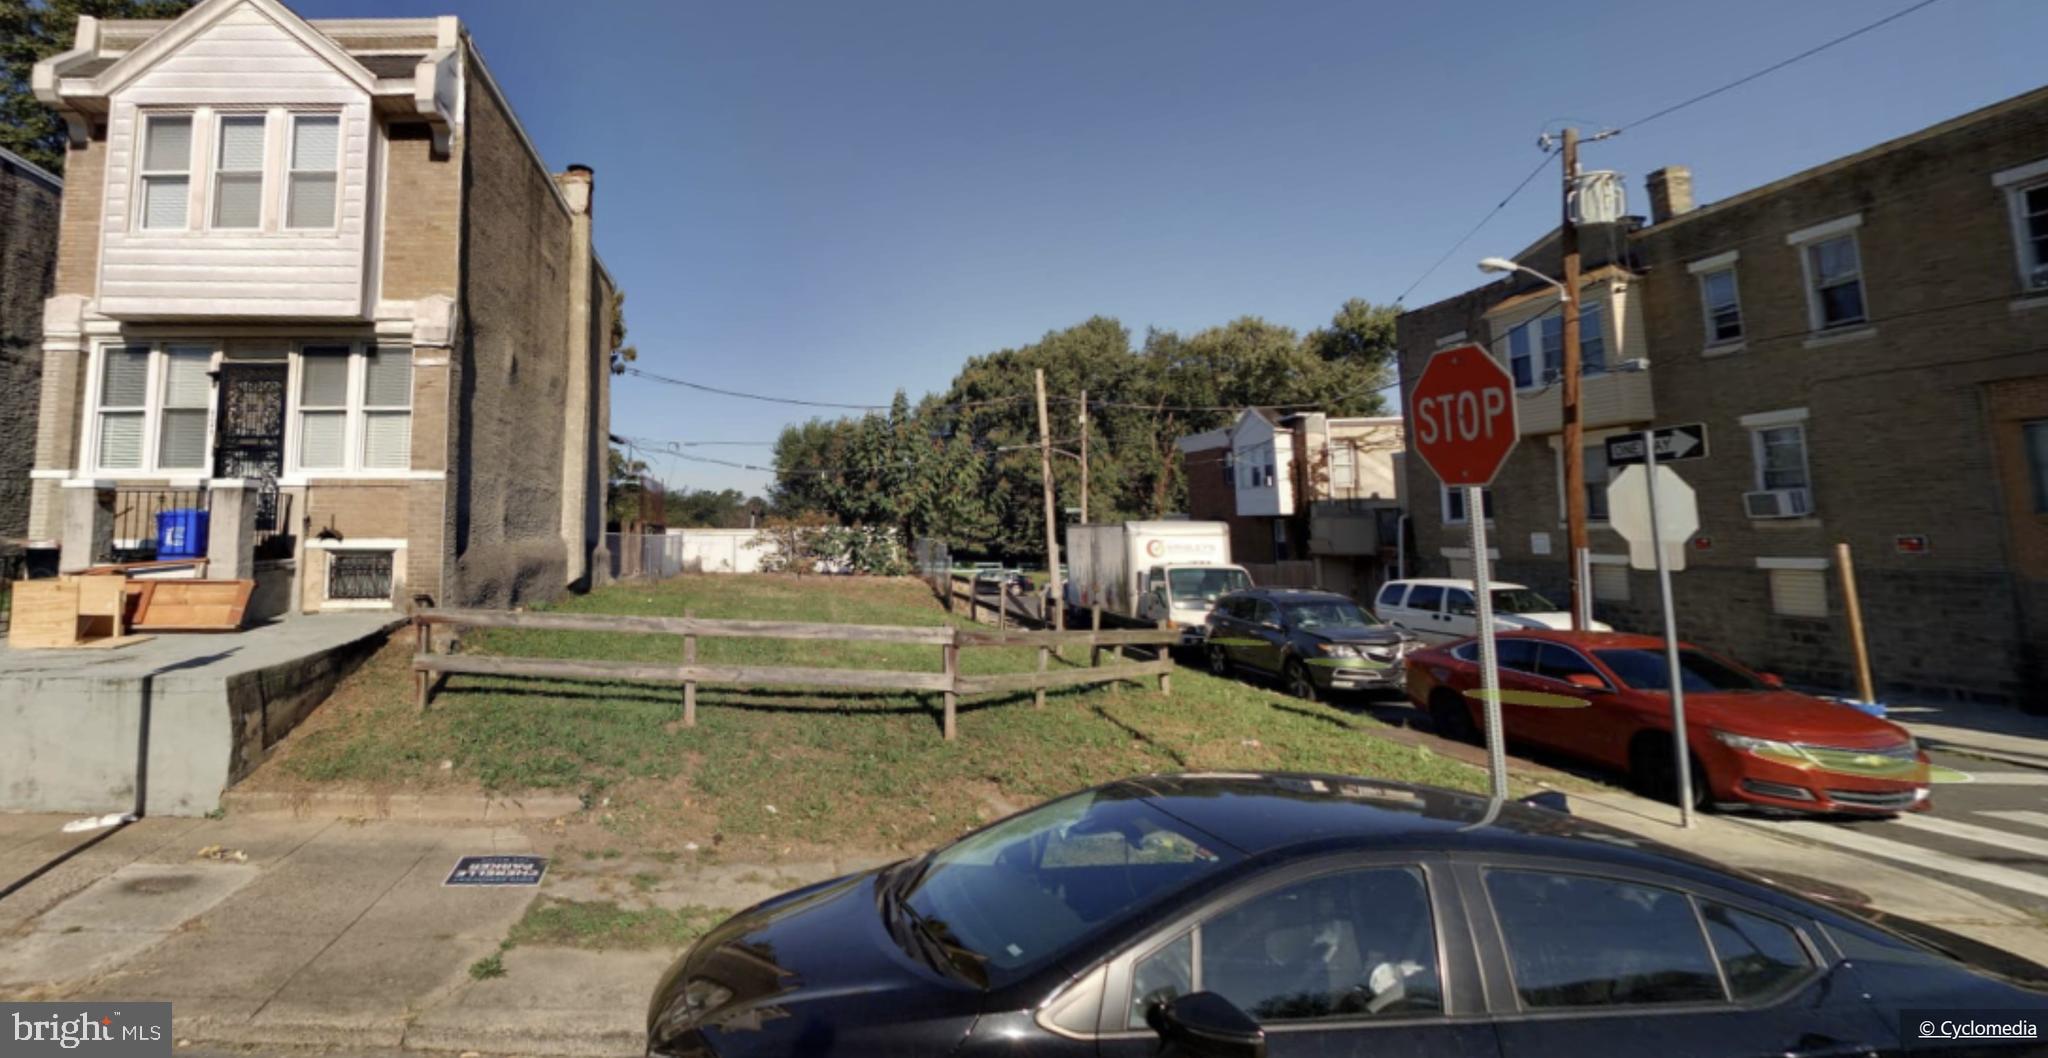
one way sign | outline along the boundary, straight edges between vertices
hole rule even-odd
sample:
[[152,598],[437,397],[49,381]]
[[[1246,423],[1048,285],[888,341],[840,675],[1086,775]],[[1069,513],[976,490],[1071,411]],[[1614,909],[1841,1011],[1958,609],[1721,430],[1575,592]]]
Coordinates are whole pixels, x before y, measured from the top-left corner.
[[[1656,460],[1660,463],[1702,458],[1708,455],[1707,432],[1703,422],[1655,429]],[[1643,435],[1638,431],[1612,436],[1605,442],[1606,460],[1610,467],[1645,463]]]

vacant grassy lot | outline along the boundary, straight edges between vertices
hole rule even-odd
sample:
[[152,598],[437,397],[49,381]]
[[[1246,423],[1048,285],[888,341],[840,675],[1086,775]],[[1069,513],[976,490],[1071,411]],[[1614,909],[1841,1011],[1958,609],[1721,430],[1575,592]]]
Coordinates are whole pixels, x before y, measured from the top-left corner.
[[[1480,789],[1485,777],[1467,765],[1374,736],[1385,728],[1371,719],[1185,669],[1175,673],[1173,694],[1128,684],[1052,693],[1044,710],[1028,694],[963,698],[956,742],[940,739],[938,695],[700,688],[697,728],[680,727],[681,689],[674,686],[453,676],[424,716],[412,708],[409,635],[368,664],[304,725],[250,783],[273,788],[335,785],[384,791],[479,786],[498,791],[541,789],[584,794],[592,818],[624,844],[673,848],[689,841],[733,851],[796,846],[875,850],[922,848],[980,822],[1069,790],[1133,773],[1211,769],[1325,770]],[[919,581],[723,575],[615,586],[561,603],[563,611],[920,625],[949,620]],[[699,642],[702,661],[939,671],[940,650],[929,646],[706,639]],[[464,652],[676,662],[681,644],[675,637],[521,631],[469,633],[459,647]],[[963,648],[961,669],[969,674],[1024,670],[1036,666],[1031,648]]]

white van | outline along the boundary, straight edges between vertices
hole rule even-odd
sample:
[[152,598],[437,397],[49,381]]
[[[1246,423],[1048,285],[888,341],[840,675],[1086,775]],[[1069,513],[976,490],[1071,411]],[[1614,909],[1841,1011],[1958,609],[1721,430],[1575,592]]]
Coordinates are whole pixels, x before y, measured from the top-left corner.
[[[1389,581],[1376,596],[1373,611],[1381,621],[1407,629],[1430,642],[1439,644],[1477,634],[1477,611],[1473,580],[1444,578],[1415,578]],[[1571,627],[1570,613],[1522,584],[1491,582],[1492,606],[1497,626],[1502,629],[1543,628],[1566,630]],[[1613,631],[1610,625],[1594,620],[1589,630]]]

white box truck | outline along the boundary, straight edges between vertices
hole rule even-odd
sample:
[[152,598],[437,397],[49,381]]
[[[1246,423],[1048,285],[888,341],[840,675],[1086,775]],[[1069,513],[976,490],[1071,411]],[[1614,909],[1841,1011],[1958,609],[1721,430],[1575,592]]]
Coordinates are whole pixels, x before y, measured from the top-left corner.
[[1251,578],[1243,568],[1230,563],[1229,527],[1221,521],[1147,521],[1068,526],[1065,555],[1069,570],[1064,590],[1069,609],[1080,614],[1099,603],[1106,614],[1152,624],[1166,618],[1183,631],[1182,644],[1198,644],[1206,632],[1207,616],[1219,596],[1251,586]]

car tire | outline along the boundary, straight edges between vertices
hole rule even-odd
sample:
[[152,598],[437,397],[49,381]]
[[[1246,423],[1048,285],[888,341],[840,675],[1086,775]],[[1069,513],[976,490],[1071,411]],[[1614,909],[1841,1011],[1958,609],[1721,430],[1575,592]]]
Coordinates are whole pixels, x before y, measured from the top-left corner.
[[1473,745],[1481,744],[1483,739],[1460,695],[1456,692],[1448,689],[1440,689],[1430,697],[1428,711],[1436,733],[1441,737]]
[[1295,697],[1312,702],[1319,701],[1321,696],[1307,667],[1298,659],[1289,660],[1284,669],[1285,686],[1289,693]]
[[1211,674],[1220,678],[1231,678],[1234,668],[1224,647],[1211,645],[1207,649],[1208,670]]
[[[1659,733],[1645,733],[1637,737],[1631,746],[1629,785],[1640,796],[1675,805],[1679,802],[1677,787],[1678,781],[1674,750],[1668,743],[1669,736]],[[1694,755],[1691,760],[1691,798],[1694,810],[1705,810],[1711,803],[1711,787],[1701,762]]]

